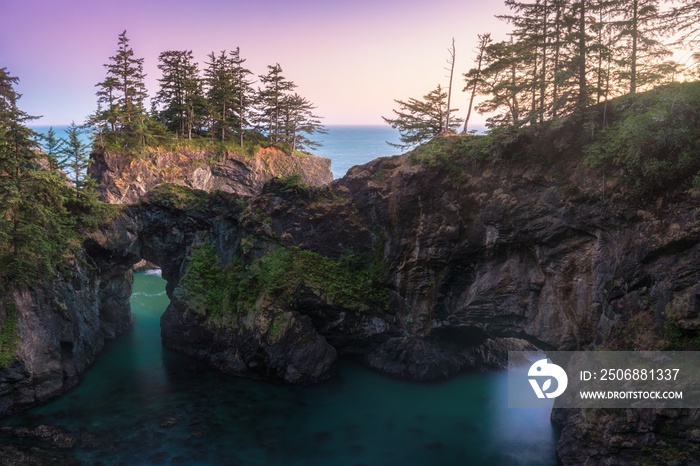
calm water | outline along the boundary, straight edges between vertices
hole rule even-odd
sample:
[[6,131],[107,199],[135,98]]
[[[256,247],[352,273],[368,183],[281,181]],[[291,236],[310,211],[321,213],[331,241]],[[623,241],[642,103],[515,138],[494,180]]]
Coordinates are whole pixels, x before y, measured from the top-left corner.
[[95,434],[95,442],[90,448],[78,447],[74,452],[83,464],[124,465],[177,464],[200,465],[431,465],[548,466],[556,464],[554,456],[555,439],[547,411],[508,409],[505,373],[466,374],[441,383],[417,383],[393,380],[352,363],[341,363],[335,380],[308,387],[290,387],[221,375],[190,359],[161,348],[159,319],[168,302],[161,276],[150,274],[136,274],[132,305],[136,325],[123,336],[110,343],[78,387],[51,403],[4,421],[5,425],[34,426],[43,423]]
[[355,165],[363,164],[379,157],[400,154],[400,150],[386,143],[399,143],[399,132],[387,125],[379,125],[375,126],[326,126],[328,133],[319,135],[314,138],[323,145],[314,152],[318,155],[332,159],[332,170],[335,178],[339,178],[345,175],[348,169]]
[[[399,150],[387,144],[387,142],[397,143],[399,134],[388,125],[364,126],[327,126],[327,134],[314,135],[314,139],[323,145],[313,153],[332,159],[332,170],[335,178],[342,177],[351,166],[365,163],[378,157],[399,154]],[[65,130],[68,126],[53,126],[58,138],[65,137]],[[41,134],[46,134],[50,126],[36,126],[31,128]],[[89,143],[89,136],[84,133],[83,138],[84,142]]]

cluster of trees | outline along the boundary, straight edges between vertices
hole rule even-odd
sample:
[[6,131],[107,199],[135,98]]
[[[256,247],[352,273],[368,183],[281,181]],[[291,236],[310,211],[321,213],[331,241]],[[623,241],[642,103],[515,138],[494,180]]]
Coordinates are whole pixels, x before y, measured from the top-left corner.
[[[92,227],[96,223],[99,209],[94,190],[85,173],[87,162],[87,149],[80,138],[80,128],[72,124],[66,140],[57,140],[53,131],[46,146],[50,148],[47,155],[39,150],[39,136],[27,127],[27,123],[36,118],[29,115],[18,107],[20,96],[14,88],[19,79],[10,75],[5,67],[0,72],[0,288],[10,284],[27,284],[41,277],[56,273],[57,267],[78,243],[76,238],[84,227]],[[72,169],[74,183],[70,183],[62,169]]]
[[[463,128],[466,133],[475,99],[479,102],[474,109],[480,113],[489,115],[488,126],[509,125],[520,126],[557,118],[626,93],[632,94],[697,73],[698,53],[683,57],[688,63],[674,62],[674,51],[694,51],[700,41],[700,2],[693,0],[670,1],[656,0],[533,0],[528,2],[504,0],[512,14],[498,16],[513,26],[507,40],[494,41],[490,34],[479,34],[473,68],[464,74],[466,91],[469,95],[467,114]],[[448,128],[434,126],[435,113],[443,113],[447,125],[447,117],[453,110],[448,107],[452,84],[443,98],[435,90],[421,100],[398,101],[397,118],[384,120],[401,130],[404,144],[413,145],[417,118],[432,129],[428,133],[431,137]],[[425,112],[415,104],[426,105],[431,111]],[[454,61],[454,48],[450,54]]]
[[152,102],[150,114],[146,111],[145,102],[148,97],[144,83],[143,58],[135,58],[125,31],[119,37],[117,53],[106,63],[107,75],[105,80],[97,84],[98,109],[88,120],[101,144],[142,145],[150,143],[165,130],[179,138],[207,137],[221,141],[236,140],[242,147],[246,138],[258,141],[264,136],[272,144],[285,144],[290,151],[310,149],[318,145],[309,138],[315,133],[324,132],[319,117],[314,114],[315,105],[295,92],[296,84],[284,77],[280,64],[269,66],[266,74],[258,76],[260,87],[254,88],[253,73],[245,67],[239,49],[209,54],[203,71],[195,60],[191,50],[162,52],[159,56],[160,87]]

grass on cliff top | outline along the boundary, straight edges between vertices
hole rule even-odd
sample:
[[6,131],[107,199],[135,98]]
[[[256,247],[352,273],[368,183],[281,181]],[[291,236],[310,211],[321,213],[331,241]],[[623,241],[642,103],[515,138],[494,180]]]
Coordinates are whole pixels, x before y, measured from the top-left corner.
[[206,191],[198,190],[179,185],[168,183],[164,183],[152,189],[145,198],[147,202],[173,208],[179,210],[185,210],[204,207],[211,196]]
[[277,246],[267,255],[248,265],[243,265],[240,257],[234,259],[235,263],[224,267],[218,263],[215,252],[209,243],[203,242],[192,248],[190,265],[182,282],[183,289],[197,312],[205,314],[212,318],[223,317],[230,314],[246,315],[263,303],[279,309],[292,305],[297,293],[311,292],[328,304],[336,305],[360,312],[371,310],[384,310],[388,307],[389,293],[385,284],[386,274],[385,264],[379,260],[370,260],[355,254],[346,255],[337,261],[308,250]]
[[[289,155],[292,154],[291,145],[286,143],[272,143],[263,135],[251,129],[245,132],[242,146],[238,137],[231,135],[229,139],[223,140],[206,136],[194,135],[192,139],[179,138],[172,134],[165,132],[157,132],[144,144],[125,137],[114,139],[107,138],[101,146],[95,146],[95,150],[121,154],[137,158],[146,158],[153,152],[166,151],[176,152],[181,151],[204,151],[209,152],[209,163],[217,163],[226,153],[233,153],[253,157],[262,149],[274,147]],[[302,156],[310,155],[306,151],[295,150],[293,155]]]
[[623,96],[562,118],[520,127],[502,126],[494,128],[485,136],[463,135],[440,136],[409,152],[411,162],[443,168],[453,175],[464,169],[466,160],[507,165],[523,164],[545,166],[563,165],[570,162],[571,168],[581,161],[608,178],[619,177],[632,196],[647,197],[678,187],[700,186],[700,82],[667,84],[644,93]]

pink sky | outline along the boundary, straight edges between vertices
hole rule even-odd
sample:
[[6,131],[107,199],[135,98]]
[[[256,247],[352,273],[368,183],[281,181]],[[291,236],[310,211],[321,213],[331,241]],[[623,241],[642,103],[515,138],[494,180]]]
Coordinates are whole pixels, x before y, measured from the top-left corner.
[[[367,0],[340,1],[318,0],[289,1],[273,0],[247,1],[202,0],[198,2],[178,0],[84,0],[68,1],[46,0],[1,0],[0,5],[0,67],[7,67],[11,74],[20,78],[21,108],[33,115],[44,115],[35,123],[56,125],[83,121],[96,107],[95,84],[105,78],[103,65],[116,50],[118,34],[126,29],[137,57],[145,58],[148,91],[153,95],[157,89],[157,57],[161,51],[191,49],[201,65],[209,52],[239,47],[248,67],[257,75],[265,72],[268,64],[280,63],[287,78],[298,84],[298,92],[316,104],[325,124],[381,124],[381,116],[390,116],[395,100],[422,96],[439,84],[447,85],[446,70],[447,48],[454,36],[457,50],[455,89],[461,91],[463,84],[461,74],[470,69],[477,33],[491,32],[497,40],[504,38],[507,25],[493,17],[506,11],[501,1],[475,0],[435,0],[431,1]],[[466,94],[459,92],[452,98],[465,113]]]

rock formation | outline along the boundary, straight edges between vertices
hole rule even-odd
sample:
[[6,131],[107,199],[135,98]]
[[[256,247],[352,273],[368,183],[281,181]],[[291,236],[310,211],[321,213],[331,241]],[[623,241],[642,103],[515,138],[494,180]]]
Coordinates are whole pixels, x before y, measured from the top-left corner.
[[[184,183],[221,190],[212,194],[166,183],[153,189],[137,203],[124,207],[115,222],[85,241],[86,256],[97,272],[86,276],[78,266],[71,284],[83,293],[69,293],[63,284],[15,293],[22,341],[18,362],[2,375],[2,399],[5,413],[60,392],[89,362],[105,339],[128,323],[128,269],[142,258],[162,267],[171,303],[162,318],[163,343],[233,374],[297,383],[313,382],[331,376],[337,355],[353,355],[373,368],[396,377],[425,380],[446,378],[468,368],[503,367],[509,349],[537,348],[562,350],[679,348],[697,335],[700,307],[700,190],[672,191],[648,204],[626,195],[618,180],[606,181],[575,158],[486,162],[469,157],[419,151],[355,167],[343,178],[321,188],[287,181],[269,181],[255,197],[205,181]],[[558,452],[564,464],[633,464],[642,454],[661,465],[670,448],[684,450],[683,464],[691,464],[698,451],[697,410],[565,411],[557,410],[552,419],[563,426]],[[108,180],[117,170],[102,168],[106,196],[113,201],[133,201],[138,192],[164,180],[145,181],[139,168],[124,185]],[[443,144],[461,144],[461,138],[447,138]]]
[[260,192],[264,183],[275,177],[281,177],[299,173],[307,184],[314,186],[325,185],[333,180],[331,160],[313,155],[289,155],[274,147],[257,149],[254,156],[230,152],[219,153],[212,150],[151,150],[138,156],[125,156],[121,154],[108,152],[96,152],[91,155],[90,173],[98,183],[102,200],[109,203],[122,204],[133,204],[154,187],[163,183],[176,183],[195,189],[210,191],[218,190],[249,196]]
[[17,347],[14,351],[16,355],[6,367],[0,370],[0,414],[9,414],[45,402],[77,384],[79,377],[102,349],[106,339],[113,338],[131,324],[129,301],[133,279],[131,271],[126,267],[119,266],[88,255],[80,255],[73,263],[69,273],[54,281],[38,283],[34,286],[20,289],[4,297],[0,309],[0,317],[5,328],[8,319],[15,319],[19,338]]

